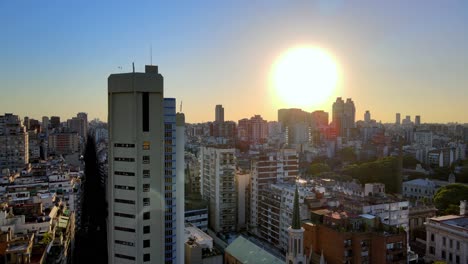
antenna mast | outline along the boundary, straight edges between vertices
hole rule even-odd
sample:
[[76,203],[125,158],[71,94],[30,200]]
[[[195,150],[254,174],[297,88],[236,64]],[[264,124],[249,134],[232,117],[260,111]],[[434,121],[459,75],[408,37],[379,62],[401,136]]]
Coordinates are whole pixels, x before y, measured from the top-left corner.
[[181,101],[180,106],[180,111],[178,112],[182,113],[182,105],[183,101]]

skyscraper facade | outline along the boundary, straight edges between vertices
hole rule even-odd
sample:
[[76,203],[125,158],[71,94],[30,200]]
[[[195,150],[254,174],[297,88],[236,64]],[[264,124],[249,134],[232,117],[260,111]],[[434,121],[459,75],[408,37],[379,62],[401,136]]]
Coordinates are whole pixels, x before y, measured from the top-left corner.
[[235,180],[236,167],[235,148],[211,147],[200,147],[200,164],[202,196],[209,204],[209,222],[210,228],[216,232],[229,232],[236,231],[237,227],[237,196]]
[[400,125],[401,123],[401,114],[400,113],[396,113],[396,119],[395,123],[396,125]]
[[133,73],[111,74],[108,80],[109,134],[109,175],[107,185],[107,198],[109,206],[108,229],[108,245],[109,263],[184,263],[178,260],[177,237],[182,230],[177,229],[177,199],[184,199],[177,195],[176,150],[176,122],[175,99],[163,99],[163,77],[158,72],[157,66],[146,66],[145,73]]
[[354,103],[351,98],[348,98],[345,103],[342,98],[338,97],[333,105],[332,110],[333,116],[332,118],[335,129],[338,136],[349,136],[351,129],[355,127],[355,112],[356,112]]
[[364,120],[366,123],[370,123],[371,119],[370,111],[368,110],[367,109],[364,115]]
[[0,174],[2,169],[8,169],[16,171],[23,169],[25,165],[29,163],[29,146],[28,135],[19,117],[8,113],[0,117]]
[[416,115],[415,118],[415,125],[418,126],[421,124],[421,119],[420,115]]
[[223,123],[224,121],[224,109],[222,105],[216,105],[215,110],[215,122],[219,123]]

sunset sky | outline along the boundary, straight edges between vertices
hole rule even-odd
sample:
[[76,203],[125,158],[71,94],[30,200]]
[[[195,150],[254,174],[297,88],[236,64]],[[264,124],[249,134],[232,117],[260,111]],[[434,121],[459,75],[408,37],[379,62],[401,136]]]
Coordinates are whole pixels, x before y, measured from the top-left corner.
[[362,120],[365,110],[370,110],[373,119],[384,122],[394,122],[395,113],[400,112],[403,117],[407,115],[421,115],[422,122],[455,122],[468,123],[468,1],[353,1],[326,0],[320,1],[194,1],[190,3],[154,1],[79,1],[0,1],[0,115],[6,112],[36,118],[58,114],[64,119],[75,116],[77,112],[88,112],[90,119],[97,118],[107,121],[107,77],[113,73],[131,71],[133,61],[137,71],[144,71],[144,65],[150,63],[150,46],[152,46],[152,60],[159,68],[165,79],[165,97],[176,97],[178,104],[182,101],[187,122],[213,121],[216,103],[224,106],[226,120],[237,120],[259,114],[268,120],[276,120],[278,108],[296,107],[278,100],[271,83],[272,67],[278,57],[290,48],[301,46],[319,47],[332,55],[340,70],[340,80],[337,89],[325,103],[302,108],[309,111],[322,109],[329,112],[336,96],[353,99],[357,107],[356,120]]

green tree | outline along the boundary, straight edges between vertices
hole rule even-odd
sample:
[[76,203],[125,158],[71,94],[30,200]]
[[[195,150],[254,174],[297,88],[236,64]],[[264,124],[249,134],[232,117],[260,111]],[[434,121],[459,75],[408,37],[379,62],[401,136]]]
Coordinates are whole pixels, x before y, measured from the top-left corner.
[[310,165],[308,169],[308,173],[311,175],[318,175],[318,174],[331,171],[329,165],[325,163],[318,163]]
[[338,152],[338,157],[344,161],[350,162],[354,162],[357,160],[357,156],[353,147],[346,147],[342,149]]
[[411,155],[404,155],[403,158],[403,167],[405,168],[409,168],[413,169],[415,168],[417,164],[421,163],[415,157]]
[[439,214],[443,215],[450,214],[458,214],[459,210],[459,204],[461,200],[468,200],[468,186],[461,184],[454,183],[456,184],[450,184],[440,188],[436,193],[434,197],[434,203],[436,207],[439,211]]

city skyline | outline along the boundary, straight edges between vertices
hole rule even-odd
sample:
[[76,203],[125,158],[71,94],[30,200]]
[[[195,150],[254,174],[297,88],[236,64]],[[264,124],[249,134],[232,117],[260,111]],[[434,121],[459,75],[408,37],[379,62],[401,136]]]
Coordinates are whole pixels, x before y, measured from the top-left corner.
[[[193,3],[182,6],[146,2],[136,5],[98,3],[93,5],[56,3],[52,6],[42,3],[0,3],[0,21],[9,26],[5,31],[8,41],[2,43],[0,73],[1,86],[0,111],[39,119],[43,116],[60,115],[64,120],[80,112],[87,112],[90,120],[97,118],[107,121],[107,77],[113,72],[131,72],[131,64],[135,61],[136,71],[142,72],[145,64],[157,64],[165,74],[167,96],[177,98],[177,111],[181,102],[188,123],[213,121],[215,117],[215,106],[221,104],[225,109],[225,119],[237,121],[258,114],[268,121],[277,120],[277,110],[283,108],[301,108],[306,111],[324,110],[330,114],[335,97],[352,98],[356,105],[356,120],[363,120],[365,111],[370,110],[372,118],[385,123],[394,123],[396,113],[413,117],[420,114],[422,123],[468,122],[468,116],[464,107],[468,97],[466,90],[468,78],[463,72],[466,67],[468,39],[464,26],[468,20],[468,4],[463,2],[367,2],[316,1],[293,5],[282,3]],[[270,75],[274,62],[283,52],[298,46],[317,46],[332,54],[341,70],[342,77],[336,91],[323,104],[307,107],[296,106],[279,101],[270,84]]]

